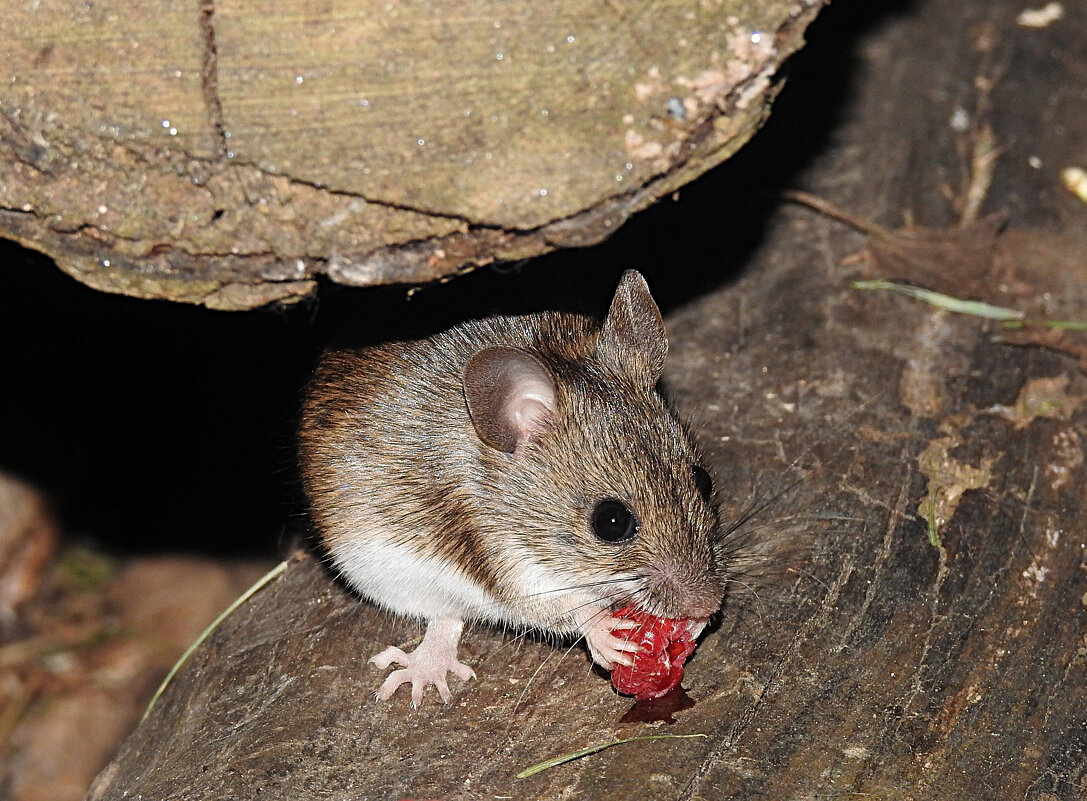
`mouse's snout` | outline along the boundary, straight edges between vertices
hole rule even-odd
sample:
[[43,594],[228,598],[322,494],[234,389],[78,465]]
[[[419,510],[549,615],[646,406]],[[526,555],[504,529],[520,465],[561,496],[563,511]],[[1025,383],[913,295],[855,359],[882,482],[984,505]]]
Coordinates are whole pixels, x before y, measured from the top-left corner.
[[691,602],[685,605],[684,613],[681,617],[702,621],[707,620],[719,610],[721,606],[723,595],[712,596],[693,598]]
[[679,597],[681,612],[677,617],[706,621],[720,610],[724,597],[724,590],[715,582],[709,581],[696,584]]
[[717,575],[682,567],[670,561],[659,564],[649,574],[648,589],[650,597],[654,600],[662,616],[673,618],[686,618],[705,621],[720,609],[724,596],[724,586]]

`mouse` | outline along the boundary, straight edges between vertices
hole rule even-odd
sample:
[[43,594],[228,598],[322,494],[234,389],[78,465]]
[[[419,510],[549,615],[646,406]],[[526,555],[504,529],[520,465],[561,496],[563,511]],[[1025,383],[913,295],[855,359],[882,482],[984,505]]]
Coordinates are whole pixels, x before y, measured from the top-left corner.
[[394,613],[426,621],[424,638],[411,653],[391,645],[369,660],[383,671],[395,665],[376,691],[377,699],[389,700],[401,685],[410,684],[412,705],[419,706],[431,685],[445,704],[452,699],[448,674],[467,682],[476,672],[458,659],[458,645],[465,623],[482,623],[585,641],[592,661],[609,671],[617,664],[630,665],[638,646],[615,633],[637,625],[611,613],[631,603],[659,617],[687,619],[696,637],[722,605],[728,581],[728,549],[721,535],[713,481],[692,433],[660,386],[668,345],[663,318],[642,274],[625,271],[603,318],[556,311],[472,319],[425,338],[327,350],[319,360],[303,397],[298,434],[299,467],[312,524],[334,570],[362,597]]

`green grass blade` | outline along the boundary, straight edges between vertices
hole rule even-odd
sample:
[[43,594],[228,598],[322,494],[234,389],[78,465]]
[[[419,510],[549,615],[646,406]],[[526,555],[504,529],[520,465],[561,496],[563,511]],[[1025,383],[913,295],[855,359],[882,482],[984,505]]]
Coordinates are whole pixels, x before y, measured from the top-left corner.
[[851,282],[853,288],[863,290],[892,290],[919,299],[939,308],[958,313],[999,321],[1022,320],[1024,316],[1023,312],[978,301],[965,300],[916,286],[883,280],[865,280]]
[[146,719],[162,694],[179,670],[192,654],[223,621],[257,592],[286,570],[288,562],[284,561],[272,569],[259,579],[231,604],[205,629],[176,662],[155,692],[142,717],[141,722]]
[[1036,325],[1051,329],[1057,329],[1073,331],[1087,331],[1087,322],[1081,321],[1057,320],[1042,320],[1038,321],[1023,319],[1002,322],[1002,327],[1008,329],[1020,329]]
[[517,780],[526,778],[561,764],[590,755],[614,746],[634,742],[667,739],[705,738],[706,734],[696,733],[698,734],[668,734],[640,736],[616,740],[601,744],[590,746],[571,753],[549,759],[527,768],[516,775]]

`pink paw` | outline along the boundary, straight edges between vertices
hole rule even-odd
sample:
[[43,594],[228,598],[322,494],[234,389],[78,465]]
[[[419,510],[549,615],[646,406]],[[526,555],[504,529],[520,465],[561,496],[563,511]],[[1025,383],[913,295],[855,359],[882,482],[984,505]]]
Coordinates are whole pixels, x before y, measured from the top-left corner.
[[379,700],[389,700],[401,684],[410,683],[412,687],[411,697],[413,706],[418,707],[422,702],[424,692],[427,686],[435,686],[443,703],[449,703],[453,697],[446,680],[446,674],[450,672],[465,681],[476,677],[472,668],[456,660],[456,652],[462,626],[461,621],[437,620],[430,622],[422,643],[412,653],[406,653],[399,648],[391,646],[368,660],[383,670],[395,663],[401,665],[402,669],[392,671],[375,694]]
[[578,622],[579,628],[586,641],[593,661],[607,670],[612,670],[616,663],[632,667],[634,661],[631,655],[640,651],[640,645],[617,637],[611,632],[636,628],[638,624],[634,621],[615,618],[606,610],[597,609],[581,616]]

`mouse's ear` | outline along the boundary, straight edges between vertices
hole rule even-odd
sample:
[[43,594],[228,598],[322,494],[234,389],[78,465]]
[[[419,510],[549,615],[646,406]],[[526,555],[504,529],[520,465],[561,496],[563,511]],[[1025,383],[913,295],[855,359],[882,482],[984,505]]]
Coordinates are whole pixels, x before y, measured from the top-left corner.
[[598,343],[602,356],[624,372],[637,371],[653,385],[658,381],[663,370],[668,344],[663,319],[643,276],[635,270],[627,270],[622,277],[602,326]]
[[491,447],[510,454],[521,444],[539,433],[548,424],[555,410],[555,382],[551,373],[541,361],[526,351],[511,347],[496,346],[483,349],[472,355],[466,363],[462,378],[463,389],[470,417],[480,439]]

